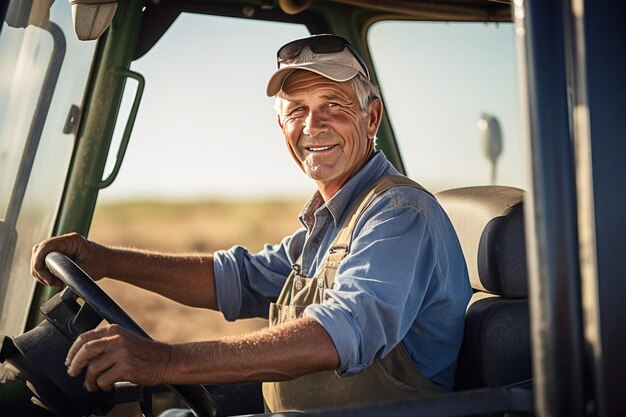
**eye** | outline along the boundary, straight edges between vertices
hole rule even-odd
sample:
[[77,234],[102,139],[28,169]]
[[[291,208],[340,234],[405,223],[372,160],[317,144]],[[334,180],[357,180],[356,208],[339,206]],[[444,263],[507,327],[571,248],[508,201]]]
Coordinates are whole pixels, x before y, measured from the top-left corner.
[[288,116],[293,117],[297,117],[305,112],[305,108],[301,106],[302,107],[298,107],[292,110],[288,113]]

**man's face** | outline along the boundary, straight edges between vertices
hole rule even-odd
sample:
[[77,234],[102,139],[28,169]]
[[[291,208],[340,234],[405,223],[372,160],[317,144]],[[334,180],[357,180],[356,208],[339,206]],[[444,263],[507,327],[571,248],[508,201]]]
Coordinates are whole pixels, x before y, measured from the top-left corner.
[[322,195],[326,200],[333,196],[365,163],[372,153],[374,137],[379,124],[382,108],[380,101],[375,99],[365,112],[360,107],[357,96],[349,82],[339,83],[308,71],[295,71],[286,80],[279,94],[279,122],[291,154],[308,176],[315,180]]

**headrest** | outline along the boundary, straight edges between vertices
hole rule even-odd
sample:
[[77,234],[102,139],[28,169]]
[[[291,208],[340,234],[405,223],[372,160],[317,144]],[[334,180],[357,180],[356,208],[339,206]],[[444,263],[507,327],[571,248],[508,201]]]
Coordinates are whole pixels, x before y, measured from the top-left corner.
[[489,292],[507,298],[524,298],[528,297],[526,256],[524,232],[523,207],[523,199],[524,191],[513,187],[497,186],[479,186],[447,190],[436,194],[437,199],[447,213],[458,235],[467,264],[471,284],[474,289]]

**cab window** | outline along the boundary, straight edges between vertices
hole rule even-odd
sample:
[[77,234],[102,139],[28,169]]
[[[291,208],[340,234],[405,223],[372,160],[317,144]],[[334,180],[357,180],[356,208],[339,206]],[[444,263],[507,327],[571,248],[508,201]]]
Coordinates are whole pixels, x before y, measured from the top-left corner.
[[[97,42],[80,42],[74,34],[69,3],[56,1],[51,6],[48,19],[25,17],[24,21],[17,14],[1,23],[0,50],[0,334],[15,335],[23,332],[36,281],[30,278],[30,258],[32,245],[49,236],[53,228],[65,183],[65,179],[74,147],[78,116],[81,106]],[[19,9],[19,3],[15,0],[8,5],[9,10]]]
[[[307,195],[313,188],[304,174],[300,172],[287,152],[273,107],[274,99],[266,96],[265,89],[269,77],[276,67],[276,50],[283,44],[296,38],[308,36],[307,27],[300,25],[183,13],[153,48],[145,55],[132,63],[131,68],[146,77],[146,87],[123,166],[114,184],[100,194],[105,199],[160,197],[178,198],[286,196]],[[120,135],[125,123],[119,122],[115,133]],[[133,94],[131,90],[125,102],[129,108]]]
[[491,23],[395,21],[381,21],[373,25],[368,31],[368,44],[387,109],[408,175],[433,191],[456,187],[492,184],[507,185],[527,189],[524,168],[525,164],[520,125],[517,65],[513,24]]

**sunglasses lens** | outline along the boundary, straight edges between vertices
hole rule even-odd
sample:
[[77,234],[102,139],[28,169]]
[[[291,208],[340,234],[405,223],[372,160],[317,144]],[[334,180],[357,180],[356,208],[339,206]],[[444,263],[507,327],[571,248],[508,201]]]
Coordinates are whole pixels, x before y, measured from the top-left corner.
[[277,56],[279,61],[283,61],[295,58],[301,51],[306,44],[305,40],[299,40],[287,44],[282,47],[278,52]]
[[293,41],[285,45],[279,50],[277,55],[279,62],[287,60],[293,59],[299,55],[304,47],[309,47],[313,53],[333,53],[342,51],[347,45],[346,41],[341,38],[330,36],[324,36],[322,37],[316,37]]
[[310,48],[313,53],[334,53],[342,51],[347,45],[346,41],[340,38],[334,37],[324,37],[322,38],[313,38],[309,45]]
[[347,47],[352,54],[357,60],[362,67],[368,80],[369,78],[369,72],[365,63],[354,49],[350,45],[346,40],[340,37],[331,35],[322,35],[293,41],[285,45],[278,50],[277,57],[277,65],[279,69],[282,62],[296,58],[302,52],[303,48],[308,47],[314,54],[335,53],[340,52]]

